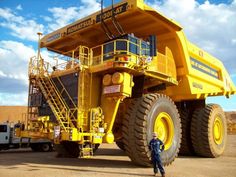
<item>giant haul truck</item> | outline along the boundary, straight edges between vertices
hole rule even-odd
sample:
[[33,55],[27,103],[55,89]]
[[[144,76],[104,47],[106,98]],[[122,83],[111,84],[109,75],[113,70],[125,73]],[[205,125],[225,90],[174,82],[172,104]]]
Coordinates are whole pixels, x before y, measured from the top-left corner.
[[[161,157],[165,166],[173,162],[178,153],[187,155],[192,154],[207,157],[219,157],[223,152],[226,145],[227,132],[225,115],[221,107],[216,104],[206,104],[206,98],[212,96],[219,96],[223,95],[227,97],[236,93],[235,87],[222,62],[187,40],[182,28],[179,24],[163,15],[147,5],[141,0],[126,0],[106,8],[101,3],[101,10],[42,37],[39,41],[39,51],[36,57],[31,58],[29,65],[29,104],[28,119],[31,125],[29,129],[32,136],[50,137],[54,140],[58,155],[74,157],[90,157],[98,146],[102,143],[111,143],[116,142],[119,147],[124,150],[133,162],[138,165],[149,166],[151,157],[148,144],[152,137],[152,132],[157,132],[159,137],[166,145]],[[45,48],[56,54],[51,63],[42,58],[40,48]]]

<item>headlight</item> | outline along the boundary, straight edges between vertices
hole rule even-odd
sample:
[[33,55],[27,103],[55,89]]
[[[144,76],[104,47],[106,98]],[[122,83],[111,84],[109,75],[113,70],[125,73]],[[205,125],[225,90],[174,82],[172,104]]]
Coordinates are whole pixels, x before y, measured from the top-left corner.
[[106,86],[111,85],[112,77],[110,74],[106,74],[103,78],[103,85],[105,85]]
[[112,83],[115,84],[121,84],[123,82],[124,78],[122,73],[118,72],[117,72],[113,74],[112,77]]

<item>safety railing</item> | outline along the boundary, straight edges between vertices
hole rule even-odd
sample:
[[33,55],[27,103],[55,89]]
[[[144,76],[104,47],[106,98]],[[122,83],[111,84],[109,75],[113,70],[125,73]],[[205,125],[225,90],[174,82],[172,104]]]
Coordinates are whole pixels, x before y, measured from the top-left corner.
[[92,60],[93,53],[91,49],[85,46],[78,46],[76,49],[57,55],[53,57],[53,59],[55,62],[55,64],[50,63],[45,61],[40,56],[40,60],[36,57],[35,56],[30,58],[29,66],[28,70],[30,76],[30,74],[36,75],[43,74],[42,72],[46,70],[49,73],[51,73],[56,70],[65,70],[73,68],[79,65],[90,66],[92,62],[91,60]]
[[92,56],[92,50],[85,46],[78,46],[76,49],[60,54],[53,57],[56,63],[54,66],[55,69],[60,70],[64,70],[68,69],[73,68],[78,65],[86,65],[86,66],[90,65]]
[[[122,55],[128,56],[128,61],[138,65],[142,61],[149,58],[150,50],[149,46],[141,40],[136,43],[126,39],[117,39],[92,48],[89,48],[84,46],[80,46],[75,49],[65,53],[58,55],[52,58],[55,60],[56,64],[52,66],[51,64],[44,62],[46,70],[50,73],[56,70],[60,71],[61,70],[66,70],[80,65],[87,66],[93,66],[98,65],[110,60],[116,60],[116,57]],[[165,54],[157,52],[157,57],[156,68],[155,70],[164,74],[172,76],[176,76],[175,65],[172,55],[168,55],[171,53],[170,49],[166,49]],[[42,69],[37,69],[43,66],[42,65],[39,60],[38,62],[35,58],[31,58],[29,68],[29,73],[36,74],[41,74]]]

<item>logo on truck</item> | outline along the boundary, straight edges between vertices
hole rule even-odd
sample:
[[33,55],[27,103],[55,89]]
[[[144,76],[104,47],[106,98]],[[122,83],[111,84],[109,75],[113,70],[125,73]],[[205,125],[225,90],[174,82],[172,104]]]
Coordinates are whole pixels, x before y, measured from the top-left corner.
[[95,23],[93,21],[90,17],[89,19],[87,19],[72,26],[67,28],[67,34],[70,34],[82,29],[87,27]]
[[60,35],[62,34],[59,33],[55,34],[51,36],[50,35],[47,39],[47,42],[51,42],[55,40],[60,38],[62,36]]
[[219,75],[217,70],[201,62],[200,61],[193,58],[190,59],[191,63],[191,66],[195,69],[211,76],[217,79],[219,79]]
[[[120,14],[126,11],[127,9],[127,7],[128,3],[125,3],[121,5],[116,7],[113,9],[114,15]],[[102,16],[103,20],[105,20],[111,17],[112,17],[112,9],[106,11],[104,11]],[[100,22],[101,20],[101,14],[98,14],[96,17],[96,23]]]

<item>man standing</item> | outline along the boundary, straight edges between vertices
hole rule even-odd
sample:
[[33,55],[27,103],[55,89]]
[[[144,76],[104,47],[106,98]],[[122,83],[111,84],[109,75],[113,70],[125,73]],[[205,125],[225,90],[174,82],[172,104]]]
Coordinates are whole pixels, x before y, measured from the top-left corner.
[[155,132],[153,132],[153,138],[150,142],[149,144],[149,148],[151,151],[153,167],[154,171],[154,175],[157,176],[158,171],[158,167],[162,176],[163,177],[165,177],[165,173],[161,160],[160,153],[164,150],[164,146],[163,142],[159,139],[157,137],[157,133]]

